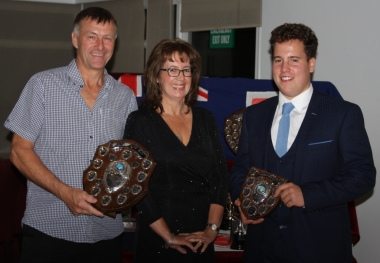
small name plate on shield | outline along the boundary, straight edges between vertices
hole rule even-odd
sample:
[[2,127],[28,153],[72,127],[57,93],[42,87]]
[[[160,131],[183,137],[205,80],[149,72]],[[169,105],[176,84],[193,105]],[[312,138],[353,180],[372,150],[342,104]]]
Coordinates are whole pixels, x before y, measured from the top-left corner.
[[83,173],[83,183],[85,191],[95,197],[97,201],[93,206],[101,212],[110,216],[115,217],[117,212],[121,212],[130,208],[141,200],[147,193],[149,180],[156,164],[153,160],[148,150],[133,140],[113,140],[102,145],[98,146],[91,164]]
[[244,215],[249,219],[256,220],[266,216],[272,212],[278,204],[280,200],[280,197],[273,197],[273,195],[278,186],[288,182],[288,179],[278,176],[263,170],[257,168],[252,166],[248,173],[243,185],[240,195],[241,209]]

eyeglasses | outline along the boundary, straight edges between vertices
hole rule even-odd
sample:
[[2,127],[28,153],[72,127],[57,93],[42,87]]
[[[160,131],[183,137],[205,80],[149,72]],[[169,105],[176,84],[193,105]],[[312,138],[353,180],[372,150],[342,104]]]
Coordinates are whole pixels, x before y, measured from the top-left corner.
[[189,68],[185,68],[187,69],[180,70],[176,68],[169,68],[165,69],[160,69],[161,71],[165,71],[167,72],[169,76],[173,77],[177,77],[180,75],[181,71],[185,77],[192,77],[193,73],[197,70],[192,70]]

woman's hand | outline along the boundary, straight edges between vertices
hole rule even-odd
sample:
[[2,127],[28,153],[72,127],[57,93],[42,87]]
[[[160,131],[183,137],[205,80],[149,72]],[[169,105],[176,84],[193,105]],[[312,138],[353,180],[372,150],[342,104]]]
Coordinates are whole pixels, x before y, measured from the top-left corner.
[[175,236],[174,237],[170,246],[170,248],[178,250],[179,252],[183,254],[187,254],[187,251],[181,246],[186,246],[190,248],[193,252],[196,252],[198,248],[199,247],[194,246],[187,238],[191,235],[184,233],[180,233],[179,235]]
[[[213,230],[208,226],[207,226],[204,231],[192,232],[194,233],[188,234],[190,235],[185,238],[189,241],[195,243],[194,247],[196,252],[200,247],[201,249],[200,253],[203,253],[207,248],[215,239],[218,233],[217,231]],[[212,222],[212,224],[220,225],[222,220],[224,210],[224,206],[222,206],[218,204],[213,204],[213,202],[210,206],[208,218],[208,222]]]
[[189,241],[185,238],[190,234],[184,233],[182,233],[178,235],[174,236],[173,235],[163,218],[161,218],[150,224],[150,226],[153,231],[163,239],[169,247],[165,247],[170,248],[178,250],[181,254],[185,254],[188,252],[181,246],[186,246],[190,248],[192,251],[196,252],[195,246]]
[[202,247],[201,252],[202,253],[207,249],[208,245],[214,241],[218,233],[210,228],[208,227],[203,231],[201,231],[192,233],[186,237],[187,240],[193,243],[196,243],[193,250],[195,253],[198,249],[198,248]]

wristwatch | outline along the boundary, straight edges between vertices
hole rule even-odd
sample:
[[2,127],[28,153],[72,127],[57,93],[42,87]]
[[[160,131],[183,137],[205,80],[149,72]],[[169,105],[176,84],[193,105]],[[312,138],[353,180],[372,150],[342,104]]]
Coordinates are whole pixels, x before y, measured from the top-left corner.
[[219,229],[216,224],[208,223],[207,222],[207,226],[211,228],[211,229],[215,231],[219,231],[220,227]]

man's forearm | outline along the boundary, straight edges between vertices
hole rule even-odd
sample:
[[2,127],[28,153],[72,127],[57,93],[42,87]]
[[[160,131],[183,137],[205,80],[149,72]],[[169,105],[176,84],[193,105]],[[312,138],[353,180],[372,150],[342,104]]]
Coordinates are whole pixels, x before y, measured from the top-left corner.
[[12,148],[10,158],[12,162],[20,171],[29,180],[60,198],[61,198],[60,191],[67,186],[58,179],[42,162],[38,156],[34,151],[34,144],[21,137],[16,134],[15,133],[12,142]]

